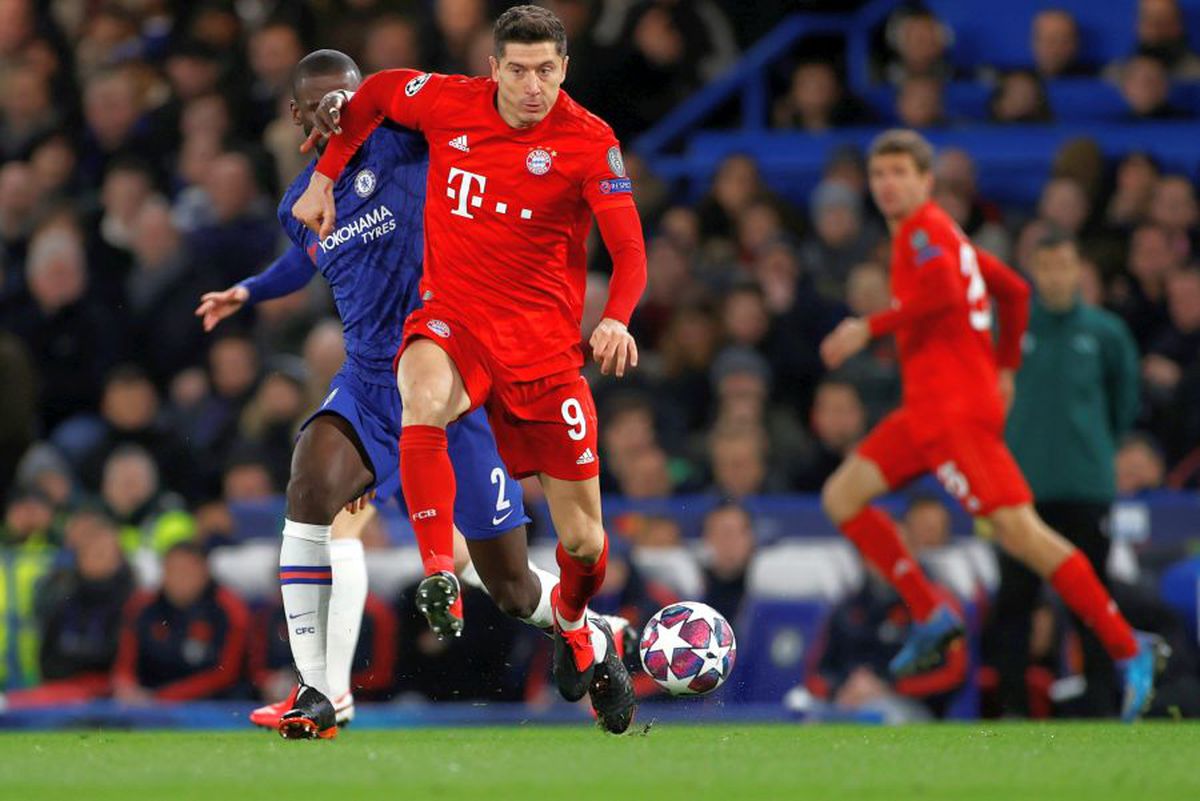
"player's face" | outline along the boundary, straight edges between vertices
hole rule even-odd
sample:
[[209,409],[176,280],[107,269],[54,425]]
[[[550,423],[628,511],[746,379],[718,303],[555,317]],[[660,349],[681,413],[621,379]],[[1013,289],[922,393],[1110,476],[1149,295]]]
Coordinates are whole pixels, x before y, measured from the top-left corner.
[[294,124],[302,128],[306,137],[311,133],[314,126],[314,115],[322,99],[329,93],[335,91],[355,91],[361,81],[356,73],[349,72],[338,75],[313,75],[300,79],[295,96],[291,102],[291,111]]
[[898,223],[909,216],[928,200],[932,192],[933,182],[932,172],[919,170],[915,161],[910,155],[901,153],[887,153],[872,157],[868,166],[868,173],[870,188],[875,204],[890,223]]
[[1066,309],[1071,307],[1081,287],[1083,275],[1076,248],[1068,242],[1052,247],[1042,247],[1035,252],[1032,264],[1032,275],[1039,297],[1046,306],[1052,309]]
[[567,70],[568,57],[558,55],[554,42],[547,41],[531,44],[507,43],[500,58],[489,57],[493,79],[498,85],[497,105],[501,115],[511,126],[521,128],[533,126],[542,120],[554,106]]

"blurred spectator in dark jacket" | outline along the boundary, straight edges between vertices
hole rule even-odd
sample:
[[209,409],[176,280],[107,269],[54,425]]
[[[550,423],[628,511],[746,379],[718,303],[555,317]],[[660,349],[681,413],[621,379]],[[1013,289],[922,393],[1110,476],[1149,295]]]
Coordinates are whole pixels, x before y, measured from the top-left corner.
[[1130,238],[1125,274],[1115,282],[1110,300],[1114,308],[1126,322],[1143,352],[1148,348],[1152,340],[1167,322],[1166,293],[1167,276],[1183,265],[1187,253],[1186,243],[1163,227],[1146,223],[1135,229]]
[[[366,75],[385,69],[415,68],[422,62],[418,30],[409,17],[394,13],[384,13],[374,19],[365,35],[361,65]],[[572,66],[576,56],[572,52]]]
[[98,676],[106,686],[116,656],[123,609],[134,589],[133,574],[121,551],[116,528],[112,521],[100,516],[98,525],[87,538],[76,546],[74,564],[69,568],[51,574],[39,591],[38,607],[42,628],[42,637],[40,661],[42,680],[47,681],[76,680],[92,686]]
[[25,262],[30,239],[33,234],[41,200],[41,194],[32,169],[26,162],[12,161],[0,165],[0,271],[0,293],[0,312],[7,306],[20,302],[26,287],[26,277],[21,269]]
[[903,126],[920,129],[941,127],[947,124],[944,102],[944,86],[941,80],[935,77],[922,75],[914,75],[903,80],[896,94],[895,117]]
[[304,395],[305,379],[303,364],[297,357],[277,356],[269,365],[265,376],[242,413],[239,428],[242,436],[253,442],[262,453],[269,469],[275,486],[286,486],[290,470],[291,456],[297,428],[306,416],[307,408]]
[[81,458],[79,474],[85,487],[91,491],[99,490],[106,461],[116,448],[126,444],[137,445],[145,449],[162,472],[165,487],[193,499],[199,490],[194,458],[186,444],[169,424],[161,412],[159,395],[144,371],[134,365],[123,365],[113,370],[107,379],[100,403],[101,429],[95,442]]
[[1080,60],[1080,36],[1077,22],[1071,12],[1061,9],[1048,9],[1037,12],[1032,21],[1030,47],[1033,67],[1037,74],[1045,80],[1089,75],[1095,72]]
[[793,70],[788,93],[776,103],[773,114],[774,127],[794,129],[810,133],[822,132],[835,127],[868,123],[872,119],[865,106],[848,93],[833,65],[827,61],[813,59],[804,61]]
[[109,308],[125,307],[125,283],[133,264],[133,241],[135,221],[141,209],[151,197],[155,187],[154,176],[146,163],[132,156],[118,156],[110,161],[101,187],[99,208],[86,220],[89,273],[89,295]]
[[1200,221],[1200,204],[1197,200],[1195,185],[1185,176],[1178,174],[1167,174],[1160,177],[1154,186],[1149,207],[1149,222],[1159,225],[1178,237],[1185,237],[1193,233]]
[[1173,79],[1194,80],[1200,77],[1200,58],[1190,49],[1183,12],[1177,0],[1138,0],[1137,39],[1139,47],[1151,49],[1160,54],[1170,70]]
[[208,163],[203,185],[209,205],[208,212],[211,216],[188,234],[187,245],[189,253],[206,272],[219,273],[224,283],[235,283],[259,271],[273,258],[278,237],[278,225],[274,218],[272,206],[264,194],[256,173],[255,163],[247,153],[227,151]]
[[36,406],[35,369],[25,344],[7,331],[0,331],[0,385],[6,388],[0,399],[0,487],[12,486],[18,465],[27,449],[34,439],[37,414]]
[[712,481],[709,492],[719,497],[739,500],[764,493],[783,491],[786,487],[786,479],[780,475],[771,473],[769,469],[770,447],[765,429],[760,425],[743,425],[727,424],[713,430],[709,436],[709,456]]
[[29,156],[33,146],[39,137],[57,128],[62,122],[63,111],[54,102],[48,80],[31,64],[26,63],[0,71],[0,161],[25,158]]
[[990,119],[999,123],[1046,123],[1052,121],[1052,113],[1044,84],[1036,73],[1026,70],[1014,70],[1001,76],[989,102]]
[[164,557],[162,587],[157,593],[137,595],[128,603],[113,675],[114,696],[125,703],[146,703],[153,700],[182,701],[218,698],[234,690],[242,676],[249,616],[245,606],[234,594],[215,583],[210,574],[207,559],[198,545],[183,542],[172,547]]
[[1161,448],[1151,435],[1142,432],[1134,432],[1124,438],[1117,452],[1115,466],[1117,493],[1123,496],[1135,495],[1142,491],[1158,489],[1162,487],[1166,471],[1166,467]]
[[1142,375],[1151,412],[1152,427],[1166,445],[1168,458],[1171,463],[1185,455],[1194,443],[1180,441],[1170,433],[1179,398],[1178,388],[1182,379],[1187,372],[1200,363],[1200,267],[1190,267],[1172,273],[1167,279],[1167,301],[1169,321],[1150,342],[1149,349],[1142,362]]
[[795,489],[806,492],[818,492],[826,480],[850,453],[865,434],[867,425],[866,410],[854,384],[844,379],[830,377],[822,380],[815,394],[811,415],[812,438],[801,458]]
[[814,235],[803,243],[800,255],[801,261],[812,276],[817,289],[827,298],[839,299],[844,297],[845,282],[850,269],[867,258],[878,238],[878,233],[864,218],[861,196],[841,183],[826,181],[816,187],[810,197],[810,214]]
[[280,99],[290,94],[292,69],[306,53],[299,30],[290,23],[281,19],[269,21],[251,35],[247,51],[254,80],[249,90],[250,102],[245,112],[248,133],[254,136],[260,135],[267,124],[275,115],[275,111]]
[[83,185],[89,187],[98,187],[111,159],[118,154],[136,154],[156,164],[161,154],[159,143],[154,140],[149,123],[143,124],[143,105],[136,79],[131,69],[123,67],[111,67],[90,74],[85,85],[83,99],[84,116],[87,125],[79,165]]
[[750,203],[768,193],[756,163],[752,158],[746,155],[737,154],[728,157],[719,164],[713,179],[710,191],[698,208],[702,230],[706,238],[720,238],[733,240],[735,222]]
[[210,349],[208,362],[211,389],[186,416],[186,436],[192,449],[218,464],[238,437],[238,424],[242,412],[258,384],[260,369],[259,356],[253,341],[238,335],[227,335],[214,342]]
[[[838,371],[838,377],[853,384],[866,410],[868,424],[874,424],[899,403],[901,386],[894,338],[889,337],[875,338],[867,348],[847,361]],[[891,304],[891,295],[886,268],[875,262],[865,262],[852,268],[847,284],[846,301],[851,313],[863,318],[888,309]]]
[[1134,152],[1124,157],[1118,162],[1115,174],[1115,186],[1108,203],[1105,221],[1127,230],[1142,222],[1148,213],[1154,187],[1160,174],[1159,167],[1152,157],[1142,152]]
[[735,503],[724,503],[717,506],[705,516],[702,531],[702,543],[704,547],[702,562],[705,581],[705,593],[703,601],[731,621],[737,621],[746,587],[747,576],[757,545],[751,517],[743,507]]
[[9,312],[8,321],[12,331],[24,340],[40,374],[39,408],[43,430],[47,432],[70,416],[94,409],[99,398],[102,378],[116,361],[120,348],[120,334],[113,317],[86,297],[88,274],[82,240],[77,230],[70,226],[56,224],[41,228],[32,241],[26,267],[26,274],[31,302]]

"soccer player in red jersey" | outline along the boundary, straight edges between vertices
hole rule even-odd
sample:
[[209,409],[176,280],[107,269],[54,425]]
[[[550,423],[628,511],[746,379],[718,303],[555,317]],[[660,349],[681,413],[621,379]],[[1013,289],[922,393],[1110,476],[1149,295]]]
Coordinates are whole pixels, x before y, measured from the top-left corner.
[[[556,681],[563,696],[573,702],[588,692],[605,728],[624,731],[633,718],[633,689],[606,630],[594,639],[585,608],[604,580],[607,546],[600,506],[595,406],[580,369],[583,359],[580,327],[586,275],[585,243],[594,215],[614,265],[607,308],[589,343],[602,371],[620,376],[637,362],[637,348],[626,326],[645,285],[646,265],[641,227],[618,144],[609,126],[560,91],[567,67],[565,30],[555,15],[537,6],[518,6],[497,19],[491,77],[470,78],[391,69],[368,78],[350,100],[335,92],[318,112],[317,135],[333,133],[305,194],[294,205],[293,214],[323,238],[333,234],[336,212],[331,187],[369,133],[385,119],[423,133],[430,149],[425,218],[424,307],[409,316],[396,365],[403,408],[400,454],[401,482],[427,575],[419,590],[427,619],[438,634],[459,633],[463,624],[452,558],[452,512],[456,488],[446,446],[445,426],[473,408],[486,405],[502,458],[515,477],[539,475],[560,540],[557,557],[562,579],[553,594]],[[514,583],[538,587],[525,562],[525,541],[505,536],[469,542],[473,561],[488,588]]]
[[[868,174],[873,199],[887,220],[892,236],[892,309],[864,319],[847,319],[822,342],[821,353],[828,367],[834,370],[876,336],[896,335],[903,384],[902,406],[884,419],[826,482],[821,497],[828,516],[898,590],[916,619],[910,637],[891,664],[894,673],[907,676],[924,668],[963,632],[962,621],[937,595],[885,513],[869,505],[872,500],[928,471],[972,514],[989,520],[998,544],[1050,582],[1070,608],[1093,629],[1123,672],[1125,691],[1121,716],[1130,721],[1143,711],[1168,651],[1159,637],[1132,631],[1083,554],[1041,520],[1032,506],[1032,493],[1003,440],[1004,420],[1021,354],[1020,344],[1028,319],[1028,288],[1021,278],[989,253],[976,249],[946,213],[931,200],[933,148],[916,132],[894,129],[878,136],[869,151]],[[1000,313],[1000,330],[993,346],[991,297]]]

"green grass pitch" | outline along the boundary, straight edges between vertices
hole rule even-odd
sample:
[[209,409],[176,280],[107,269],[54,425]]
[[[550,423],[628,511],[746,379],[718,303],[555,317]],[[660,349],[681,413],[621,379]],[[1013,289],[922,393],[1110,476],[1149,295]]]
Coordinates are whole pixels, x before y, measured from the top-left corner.
[[958,801],[1064,799],[1145,801],[1149,799],[1200,799],[1200,727],[1189,724],[978,724],[897,728],[763,725],[655,726],[646,736],[611,737],[585,726],[346,731],[334,742],[286,742],[266,732],[73,732],[0,735],[0,798],[28,800],[184,799],[346,799],[518,801],[769,799],[954,799]]

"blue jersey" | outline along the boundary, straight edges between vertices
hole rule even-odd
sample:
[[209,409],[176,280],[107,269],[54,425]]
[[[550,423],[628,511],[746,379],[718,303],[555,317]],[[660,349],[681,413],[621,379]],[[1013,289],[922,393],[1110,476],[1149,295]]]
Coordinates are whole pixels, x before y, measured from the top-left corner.
[[334,232],[322,240],[293,217],[290,209],[308,186],[316,161],[310,163],[290,185],[278,207],[278,217],[291,241],[307,254],[330,285],[344,331],[347,369],[366,383],[395,386],[391,363],[401,342],[404,320],[420,303],[419,287],[423,254],[423,211],[429,152],[423,136],[395,127],[381,126],[370,135],[333,188],[338,216]]

